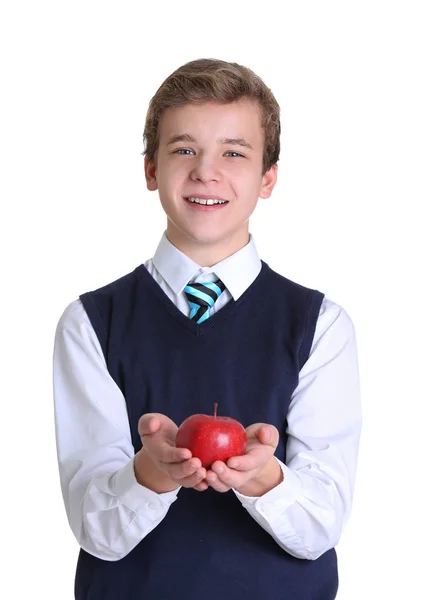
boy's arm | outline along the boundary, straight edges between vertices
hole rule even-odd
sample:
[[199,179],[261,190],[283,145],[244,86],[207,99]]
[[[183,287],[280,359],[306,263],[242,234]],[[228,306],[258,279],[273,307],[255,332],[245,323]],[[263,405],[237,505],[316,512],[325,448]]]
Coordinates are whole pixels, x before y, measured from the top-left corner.
[[[255,494],[241,494],[234,489],[237,496],[251,516],[289,553],[300,558],[315,559],[337,544],[342,530],[350,514],[354,487],[361,423],[360,394],[357,351],[354,327],[347,313],[338,305],[325,299],[322,306],[310,355],[300,374],[299,383],[294,393],[287,418],[288,423],[287,464],[278,461],[283,475],[283,481],[268,491],[263,486],[261,494],[258,490],[260,482],[254,485]],[[269,466],[277,459],[271,457]],[[273,475],[270,468],[269,477]]]
[[[134,466],[135,459],[124,397],[107,370],[105,360],[96,335],[79,300],[71,303],[64,312],[56,329],[54,350],[53,381],[57,450],[62,491],[69,523],[80,546],[90,553],[105,560],[119,560],[127,554],[151,531],[159,524],[176,498],[179,489],[161,475],[148,473],[147,480],[155,483],[157,489],[167,493],[158,493],[138,483]],[[142,473],[146,470],[146,458],[138,453],[140,462],[137,466]]]

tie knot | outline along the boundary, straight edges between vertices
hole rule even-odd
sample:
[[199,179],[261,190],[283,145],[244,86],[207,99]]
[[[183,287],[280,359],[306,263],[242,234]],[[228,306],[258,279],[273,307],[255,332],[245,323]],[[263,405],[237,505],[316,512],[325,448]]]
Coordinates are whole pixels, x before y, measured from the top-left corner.
[[213,282],[188,283],[184,290],[187,299],[191,308],[190,318],[199,324],[206,320],[210,315],[210,308],[213,307],[217,299],[226,288],[226,287],[219,278],[217,281]]

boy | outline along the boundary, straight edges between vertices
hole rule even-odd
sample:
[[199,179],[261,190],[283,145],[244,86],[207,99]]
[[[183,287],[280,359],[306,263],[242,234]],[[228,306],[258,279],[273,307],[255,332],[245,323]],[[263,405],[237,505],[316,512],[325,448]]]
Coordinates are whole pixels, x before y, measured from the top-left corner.
[[[75,581],[76,599],[109,600],[190,598],[330,600],[336,597],[338,579],[335,547],[351,508],[361,420],[355,335],[348,313],[317,290],[308,289],[276,273],[259,257],[247,224],[259,198],[269,198],[276,183],[280,130],[279,107],[268,87],[250,70],[235,63],[204,59],[186,63],[165,80],[150,103],[145,126],[145,174],[148,190],[158,191],[168,224],[154,256],[125,276],[72,302],[61,316],[56,333],[54,361],[54,386],[58,456],[63,494],[70,525],[81,547]],[[211,414],[214,402],[219,402],[219,413],[239,420],[247,430],[247,453],[206,469],[187,449],[174,447],[177,428],[186,417],[196,413]]]

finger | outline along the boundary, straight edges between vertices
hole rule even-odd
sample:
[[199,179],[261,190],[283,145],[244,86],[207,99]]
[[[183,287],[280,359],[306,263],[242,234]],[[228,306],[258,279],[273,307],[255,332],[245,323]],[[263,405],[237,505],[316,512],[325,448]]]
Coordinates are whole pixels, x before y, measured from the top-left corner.
[[202,481],[193,488],[194,489],[197,491],[201,492],[207,490],[209,486],[208,485],[203,479]]
[[279,440],[279,433],[275,426],[269,425],[265,425],[258,430],[256,434],[257,439],[263,444],[276,448],[278,444]]
[[259,468],[265,464],[274,453],[274,449],[271,445],[260,444],[252,447],[245,455],[231,458],[227,461],[227,465],[231,470],[242,471],[242,472],[249,471]]
[[[213,472],[213,470],[209,470],[207,474],[206,481],[210,487],[212,487],[216,492],[224,493],[230,490],[232,486],[225,483],[221,480],[220,476]],[[226,468],[225,471],[229,471]]]
[[204,479],[207,471],[203,468],[199,468],[196,472],[189,476],[178,480],[174,480],[180,485],[187,488],[192,488],[196,486],[201,483]]
[[181,448],[177,448],[164,441],[159,441],[154,443],[150,443],[146,445],[150,454],[154,456],[159,461],[168,465],[171,464],[181,463],[191,458],[192,454],[189,449]]
[[140,436],[149,435],[153,434],[159,430],[161,426],[161,422],[156,413],[149,413],[141,416],[138,423],[138,432]]
[[279,440],[279,433],[276,427],[270,424],[262,423],[256,423],[249,426],[245,429],[249,444],[257,440],[261,443],[268,444],[277,447]]
[[216,491],[220,493],[224,493],[228,492],[231,488],[231,487],[224,484],[223,484],[217,477],[215,481],[208,482],[209,487],[211,487]]
[[163,436],[158,435],[154,436],[144,436],[141,438],[143,447],[146,452],[153,460],[166,464],[178,463],[191,458],[192,454],[189,449],[182,448],[178,448],[171,442],[166,440]]
[[244,478],[241,474],[230,468],[222,461],[217,461],[211,465],[211,470],[207,474],[206,481],[209,481],[214,488],[215,484],[217,491],[226,491],[231,488],[240,486]]
[[166,466],[166,470],[171,478],[177,481],[184,479],[192,475],[199,470],[202,469],[204,478],[206,473],[202,467],[200,459],[194,458],[191,459],[187,460],[180,463],[172,463]]

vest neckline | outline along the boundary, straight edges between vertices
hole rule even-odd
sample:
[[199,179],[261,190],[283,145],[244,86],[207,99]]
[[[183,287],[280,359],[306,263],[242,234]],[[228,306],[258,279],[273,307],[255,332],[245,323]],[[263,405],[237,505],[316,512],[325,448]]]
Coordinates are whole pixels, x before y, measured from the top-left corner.
[[180,310],[165,293],[146,268],[144,264],[140,264],[135,270],[141,282],[147,284],[148,288],[156,295],[166,309],[184,326],[197,335],[202,335],[206,330],[211,328],[219,321],[229,316],[252,292],[260,283],[270,269],[267,263],[261,260],[261,267],[260,271],[255,279],[236,302],[233,298],[214,314],[200,324],[193,321]]

